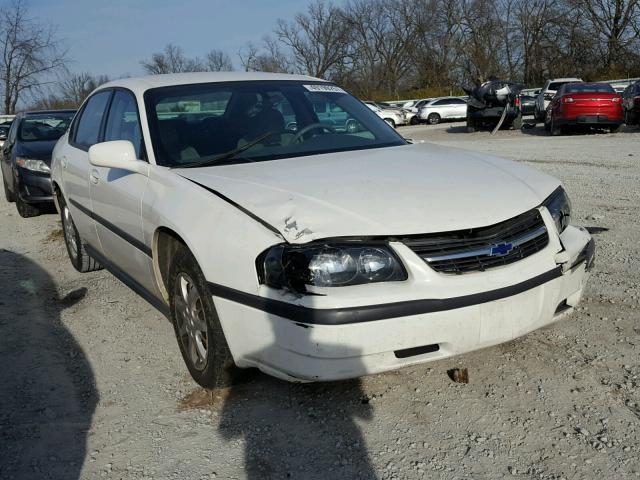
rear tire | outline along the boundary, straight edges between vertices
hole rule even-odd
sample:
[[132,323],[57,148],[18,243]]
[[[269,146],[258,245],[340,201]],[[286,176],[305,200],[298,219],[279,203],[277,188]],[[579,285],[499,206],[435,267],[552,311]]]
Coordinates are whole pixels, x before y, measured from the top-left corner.
[[202,387],[210,389],[231,386],[237,371],[204,276],[195,258],[186,246],[180,245],[175,253],[169,272],[169,291],[171,319],[182,356],[193,379]]
[[70,210],[61,194],[58,199],[61,215],[61,219],[65,242],[69,258],[74,268],[81,273],[100,270],[103,268],[101,264],[87,253],[86,248],[86,244],[82,239],[79,234],[71,216]]
[[552,116],[550,121],[549,128],[549,129],[551,136],[558,136],[562,134],[562,132],[561,127],[558,127],[555,123]]
[[15,194],[15,201],[17,210],[19,214],[22,218],[28,218],[35,217],[40,215],[40,209],[38,206],[25,202],[21,199],[19,194]]
[[16,202],[15,201],[15,194],[9,190],[9,188],[5,178],[3,177],[3,184],[5,197],[7,202],[12,203]]
[[440,123],[441,119],[441,117],[439,114],[435,113],[430,113],[427,118],[427,122],[431,125],[435,125]]

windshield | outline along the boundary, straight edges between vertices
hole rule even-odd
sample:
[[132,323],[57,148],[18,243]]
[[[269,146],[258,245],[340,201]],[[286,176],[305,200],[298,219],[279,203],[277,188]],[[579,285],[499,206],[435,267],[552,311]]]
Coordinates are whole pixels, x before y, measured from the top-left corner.
[[74,112],[59,112],[61,113],[34,114],[30,114],[23,119],[20,124],[18,134],[18,139],[23,142],[38,141],[54,141],[59,139],[66,131],[73,117]]
[[574,83],[574,81],[564,81],[560,82],[554,82],[550,83],[547,89],[549,91],[555,91],[559,90],[561,86],[566,84],[569,83]]
[[154,150],[158,164],[171,167],[208,165],[247,161],[261,161],[325,153],[402,145],[406,143],[401,136],[358,100],[332,84],[294,81],[245,81],[239,82],[184,85],[151,89],[145,93],[145,101]]
[[615,91],[610,84],[575,84],[573,85],[567,85],[564,89],[564,93],[615,93]]

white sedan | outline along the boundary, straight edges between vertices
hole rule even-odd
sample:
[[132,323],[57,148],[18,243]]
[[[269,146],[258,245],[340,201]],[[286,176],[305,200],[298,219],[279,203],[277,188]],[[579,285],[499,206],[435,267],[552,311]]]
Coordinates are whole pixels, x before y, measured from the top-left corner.
[[[427,144],[410,144],[359,101],[334,84],[304,76],[232,72],[165,75],[117,80],[99,87],[87,99],[53,152],[52,181],[71,262],[81,273],[105,267],[171,320],[184,361],[195,381],[207,388],[230,383],[232,367],[254,367],[289,381],[320,381],[356,377],[447,357],[510,340],[563,317],[579,302],[594,255],[593,240],[584,229],[570,225],[571,205],[558,180],[523,165],[493,157]],[[356,121],[352,128],[339,130],[319,121],[313,108],[318,101]]]

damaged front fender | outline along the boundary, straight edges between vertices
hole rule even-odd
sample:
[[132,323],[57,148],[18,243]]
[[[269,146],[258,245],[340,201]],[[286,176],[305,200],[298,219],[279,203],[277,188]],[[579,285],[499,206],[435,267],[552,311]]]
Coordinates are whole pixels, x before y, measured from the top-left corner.
[[595,254],[595,242],[587,230],[582,227],[569,226],[560,234],[560,239],[563,249],[555,255],[556,263],[562,266],[563,273],[586,261],[587,263],[586,267],[589,271],[594,264]]

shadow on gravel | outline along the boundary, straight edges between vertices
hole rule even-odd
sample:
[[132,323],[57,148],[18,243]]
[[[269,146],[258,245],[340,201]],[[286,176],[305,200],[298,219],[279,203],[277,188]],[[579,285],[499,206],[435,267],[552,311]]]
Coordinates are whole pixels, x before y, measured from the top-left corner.
[[[378,478],[370,462],[367,446],[356,420],[367,421],[373,418],[373,408],[362,388],[360,380],[320,383],[297,384],[284,382],[260,373],[254,370],[250,377],[229,389],[219,412],[219,431],[225,439],[242,439],[244,443],[245,473],[249,480],[287,479],[360,479],[373,480]],[[263,352],[263,358],[281,354],[280,347],[273,346]],[[341,352],[346,356],[358,357],[357,353]],[[314,344],[320,351],[327,346]],[[310,333],[306,338],[311,343]]]
[[230,389],[221,409],[219,430],[226,439],[242,439],[244,443],[245,471],[247,478],[252,480],[285,479],[377,479],[375,472],[370,462],[366,444],[355,419],[370,420],[373,415],[372,407],[362,390],[359,380],[328,383],[298,384],[288,384],[262,374],[256,374],[256,378],[250,382]]
[[74,305],[83,299],[86,293],[85,288],[74,290],[63,298],[58,297],[56,286],[47,272],[24,256],[0,249],[0,398],[0,479],[79,479],[85,456],[87,435],[98,399],[92,370],[82,350],[60,320],[61,311]]

